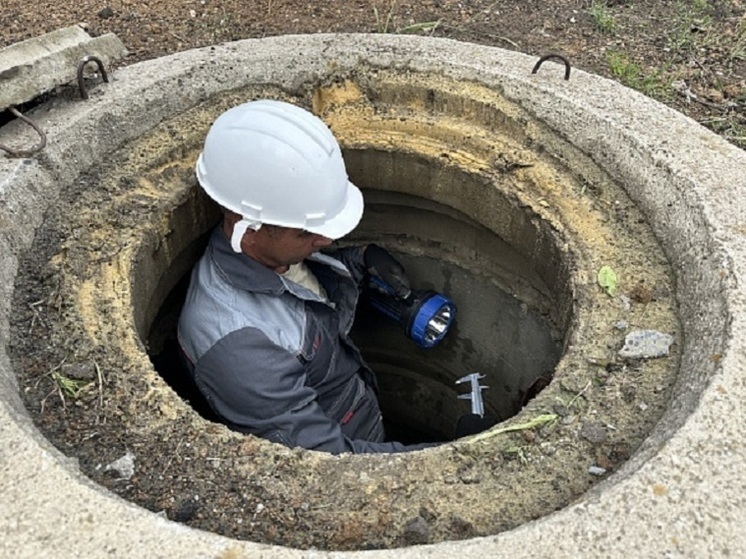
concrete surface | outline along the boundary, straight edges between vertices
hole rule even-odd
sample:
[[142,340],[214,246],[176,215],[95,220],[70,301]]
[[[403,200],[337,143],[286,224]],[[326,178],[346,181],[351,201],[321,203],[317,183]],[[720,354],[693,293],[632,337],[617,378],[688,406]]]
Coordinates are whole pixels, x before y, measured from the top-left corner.
[[[106,34],[92,39],[80,26],[71,26],[0,49],[0,110],[27,102],[57,86],[76,80],[78,63],[83,56],[92,55],[101,59],[107,71],[111,63],[124,57],[127,51],[121,41],[113,34]],[[86,66],[87,74],[97,66],[91,62],[90,67]]]
[[[49,146],[31,160],[0,159],[0,425],[0,490],[5,505],[0,509],[0,555],[11,557],[324,557],[349,556],[399,558],[442,557],[700,557],[739,556],[746,553],[746,468],[743,437],[746,357],[746,201],[746,155],[686,117],[618,84],[576,70],[566,83],[561,67],[546,62],[537,75],[530,74],[535,58],[499,49],[438,39],[380,35],[315,35],[251,40],[184,53],[123,68],[107,92],[84,104],[53,101],[32,114],[49,133]],[[36,430],[22,406],[5,350],[9,334],[7,317],[18,255],[29,247],[34,227],[43,227],[42,212],[77,175],[149,127],[217,93],[249,83],[268,83],[291,89],[362,64],[444,73],[456,79],[473,80],[501,90],[507,99],[521,104],[583,151],[624,184],[656,232],[677,274],[677,296],[685,329],[681,374],[670,409],[639,451],[621,470],[561,511],[496,536],[410,548],[340,554],[279,548],[232,540],[186,528],[118,499],[79,475],[75,463],[58,453]],[[16,142],[23,130],[15,122],[0,131],[0,143]]]

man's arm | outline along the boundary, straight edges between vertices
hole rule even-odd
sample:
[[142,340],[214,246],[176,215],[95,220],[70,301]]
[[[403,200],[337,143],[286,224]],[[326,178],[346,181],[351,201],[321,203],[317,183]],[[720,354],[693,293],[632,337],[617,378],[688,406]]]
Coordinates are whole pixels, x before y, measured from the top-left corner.
[[[338,454],[343,452],[360,453],[391,453],[415,450],[433,445],[405,445],[395,442],[376,442],[350,439],[344,435],[339,424],[327,416],[318,404],[316,391],[308,386],[302,364],[296,357],[273,343],[261,332],[254,328],[243,328],[222,339],[201,358],[193,372],[198,386],[216,412],[232,427],[290,447],[299,447]],[[365,413],[365,409],[358,409],[359,413]]]
[[367,275],[375,276],[390,286],[398,297],[405,298],[411,293],[411,288],[403,266],[385,249],[376,244],[369,244],[362,246],[351,247],[334,251],[329,254],[339,260],[347,267],[356,283],[360,284],[361,280]]
[[355,283],[359,285],[367,272],[364,262],[364,252],[367,245],[355,246],[342,248],[329,251],[322,252],[342,262],[349,271]]

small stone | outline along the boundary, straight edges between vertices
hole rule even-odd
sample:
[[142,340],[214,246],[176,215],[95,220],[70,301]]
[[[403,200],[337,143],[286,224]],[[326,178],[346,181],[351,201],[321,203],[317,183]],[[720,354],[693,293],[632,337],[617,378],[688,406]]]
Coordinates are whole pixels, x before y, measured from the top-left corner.
[[425,544],[429,542],[430,538],[430,529],[426,520],[420,516],[417,516],[407,522],[404,528],[403,536],[406,543],[410,545]]
[[626,385],[621,388],[621,392],[623,399],[626,403],[631,403],[635,401],[637,393],[636,387],[632,385]]
[[478,471],[472,469],[461,473],[459,476],[460,481],[465,484],[477,484],[481,482],[482,478]]
[[134,475],[135,467],[134,461],[136,456],[128,450],[125,455],[105,466],[104,471],[113,471],[119,475],[122,480],[129,480]]
[[606,469],[598,466],[592,466],[588,468],[588,473],[595,476],[600,476],[604,475],[607,471]]
[[706,97],[710,100],[716,103],[722,103],[724,100],[724,93],[719,90],[712,88],[706,91]]
[[650,303],[653,299],[653,293],[652,289],[641,282],[639,282],[632,287],[629,292],[629,297],[634,301],[641,304],[646,304]]
[[564,404],[558,403],[556,403],[552,406],[553,412],[562,417],[567,417],[571,413],[569,409]]
[[112,8],[107,6],[108,7],[103,8],[98,14],[98,16],[102,19],[106,19],[110,18],[114,16],[114,12]]
[[626,336],[623,348],[617,354],[624,359],[648,359],[664,357],[668,356],[673,339],[671,335],[652,330],[641,330],[631,332]]
[[172,520],[184,523],[188,522],[194,518],[199,506],[197,500],[193,499],[187,499],[179,504],[172,512]]
[[603,453],[599,453],[596,457],[596,465],[601,468],[608,470],[613,466],[609,457]]
[[614,323],[613,327],[617,330],[621,331],[625,331],[629,327],[629,323],[625,320],[619,320]]
[[92,381],[96,379],[96,374],[95,365],[89,361],[88,362],[64,364],[60,368],[60,374],[64,377],[75,380]]
[[594,444],[601,444],[606,440],[607,436],[606,430],[604,426],[597,422],[592,422],[584,421],[580,430],[580,436]]

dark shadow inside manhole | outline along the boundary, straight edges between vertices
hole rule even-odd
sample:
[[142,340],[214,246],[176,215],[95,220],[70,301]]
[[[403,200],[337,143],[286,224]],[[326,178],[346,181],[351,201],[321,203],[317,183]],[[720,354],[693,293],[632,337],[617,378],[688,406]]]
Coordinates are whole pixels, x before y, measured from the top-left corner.
[[[366,213],[359,227],[343,244],[377,242],[390,249],[403,264],[414,287],[444,293],[454,301],[458,309],[455,325],[439,345],[428,349],[420,348],[406,336],[401,325],[377,311],[362,296],[351,336],[379,378],[380,400],[389,438],[407,443],[453,440],[458,417],[470,411],[469,402],[457,396],[468,391],[468,385],[457,385],[456,380],[475,371],[484,375],[483,383],[489,387],[483,392],[485,412],[501,421],[514,416],[533,394],[532,390],[551,375],[560,354],[560,340],[549,318],[508,292],[513,286],[503,284],[492,272],[497,265],[502,271],[498,276],[532,284],[538,294],[549,291],[527,272],[532,268],[523,256],[493,233],[459,212],[432,201],[409,195],[365,188]],[[148,334],[149,353],[156,369],[181,397],[205,418],[212,420],[216,418],[181,364],[176,337],[176,325],[188,284],[190,268],[204,249],[207,237],[203,234],[193,240],[185,252],[192,261],[187,268],[183,255],[171,278],[166,272],[163,280],[175,285],[163,300],[155,302],[160,306]]]

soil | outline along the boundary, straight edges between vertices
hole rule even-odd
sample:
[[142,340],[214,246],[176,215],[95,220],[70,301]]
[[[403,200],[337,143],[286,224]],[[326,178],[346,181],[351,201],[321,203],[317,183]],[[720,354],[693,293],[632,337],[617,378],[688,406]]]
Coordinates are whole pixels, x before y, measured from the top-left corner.
[[[303,548],[351,549],[386,548],[497,533],[572,502],[606,474],[617,470],[638,447],[666,406],[675,361],[620,361],[614,358],[624,335],[612,328],[582,347],[586,352],[543,392],[544,404],[531,409],[553,418],[482,445],[447,446],[434,456],[326,458],[322,455],[284,448],[234,434],[191,413],[157,376],[137,341],[108,326],[120,319],[132,327],[127,305],[114,305],[132,271],[128,243],[142,234],[142,211],[154,212],[153,227],[162,226],[161,214],[189,198],[158,200],[146,183],[133,189],[127,178],[127,155],[122,155],[98,176],[82,178],[56,210],[76,219],[46,219],[57,227],[41,230],[19,276],[13,329],[15,358],[24,372],[19,382],[35,422],[63,453],[77,458],[83,473],[116,493],[173,520],[234,537]],[[58,1],[3,0],[0,47],[71,24],[81,24],[93,35],[115,32],[131,52],[123,64],[226,41],[294,33],[345,32],[418,32],[543,55],[552,51],[566,55],[575,67],[622,81],[705,124],[735,144],[746,148],[746,27],[743,1],[602,2],[561,0],[514,2],[486,0],[426,0],[410,3],[329,0],[318,4],[268,0],[249,6],[240,0]],[[621,193],[608,191],[597,207],[585,209],[586,197],[559,191],[554,199],[524,201],[543,215],[547,204],[583,207],[582,216],[597,211],[604,230],[617,227],[621,238],[644,238],[643,245],[624,248],[635,257],[616,256],[638,281],[629,283],[625,309],[617,298],[614,306],[597,294],[573,293],[600,316],[622,318],[677,334],[670,271],[636,210]],[[149,180],[191,185],[192,153],[152,160],[184,160],[183,167],[150,169]],[[92,323],[80,314],[97,290],[103,292],[116,319]],[[89,266],[100,261],[105,273],[92,278]],[[116,232],[98,230],[101,222],[116,224]],[[156,134],[139,146],[160,145]],[[457,510],[458,503],[472,503],[468,513]],[[112,212],[103,218],[88,208]],[[116,355],[102,347],[125,348]],[[194,122],[211,115],[189,115]],[[623,409],[617,418],[609,408]]]
[[680,0],[665,2],[635,2],[628,0],[530,0],[522,3],[499,0],[426,0],[408,3],[374,0],[329,0],[317,3],[282,0],[264,0],[248,4],[241,0],[188,0],[180,3],[168,0],[54,1],[4,0],[0,21],[0,47],[63,27],[80,23],[92,35],[114,32],[131,52],[123,63],[127,64],[192,48],[235,40],[285,34],[332,32],[400,32],[421,33],[513,49],[539,56],[552,52],[565,54],[575,67],[617,80],[646,93],[701,122],[739,146],[746,148],[746,9],[743,0]]

